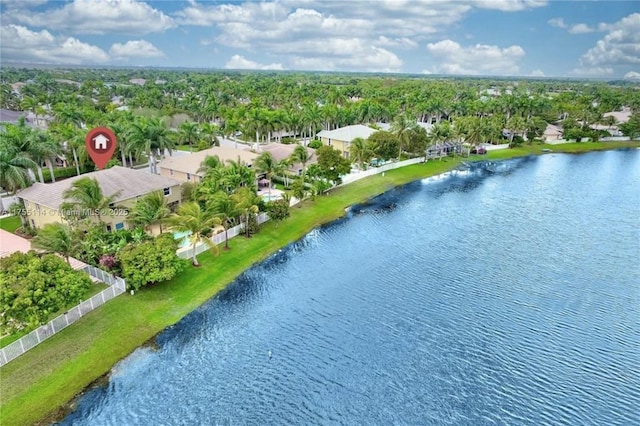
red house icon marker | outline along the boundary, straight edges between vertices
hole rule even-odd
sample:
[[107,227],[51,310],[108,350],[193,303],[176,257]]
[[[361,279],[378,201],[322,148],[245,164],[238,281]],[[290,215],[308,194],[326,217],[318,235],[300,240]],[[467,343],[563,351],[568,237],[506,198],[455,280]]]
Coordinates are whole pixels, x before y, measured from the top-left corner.
[[117,140],[115,135],[109,128],[103,127],[98,127],[89,131],[85,139],[85,145],[89,155],[99,169],[104,169],[114,153],[117,145]]

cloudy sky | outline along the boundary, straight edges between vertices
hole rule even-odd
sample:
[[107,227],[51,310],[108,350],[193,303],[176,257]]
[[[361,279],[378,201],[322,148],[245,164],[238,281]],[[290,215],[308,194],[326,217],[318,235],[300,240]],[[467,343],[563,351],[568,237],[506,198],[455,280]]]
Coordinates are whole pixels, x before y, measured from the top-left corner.
[[640,3],[635,1],[469,0],[446,1],[436,0],[333,0],[205,1],[187,0],[165,1],[101,0],[0,0],[0,58],[2,63],[39,63],[73,65],[193,67],[205,68],[392,72],[439,74],[502,75],[564,77],[625,78],[640,79]]

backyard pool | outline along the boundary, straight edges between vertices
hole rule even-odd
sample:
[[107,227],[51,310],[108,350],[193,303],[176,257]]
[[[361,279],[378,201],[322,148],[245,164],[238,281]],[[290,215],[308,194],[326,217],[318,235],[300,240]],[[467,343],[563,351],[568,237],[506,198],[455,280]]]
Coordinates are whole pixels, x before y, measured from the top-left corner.
[[185,237],[187,237],[191,235],[191,231],[185,231],[181,232],[174,232],[173,235],[174,239],[179,240],[179,248],[184,248],[189,246],[190,244],[189,240]]
[[275,201],[282,198],[282,196],[278,194],[270,194],[272,195],[266,194],[268,195],[263,195],[262,198],[265,202],[268,202]]

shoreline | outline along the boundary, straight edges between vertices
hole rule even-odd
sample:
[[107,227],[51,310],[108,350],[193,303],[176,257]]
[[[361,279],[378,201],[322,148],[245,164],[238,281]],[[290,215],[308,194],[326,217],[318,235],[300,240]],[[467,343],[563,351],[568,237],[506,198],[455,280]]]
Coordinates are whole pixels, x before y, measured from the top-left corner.
[[[45,424],[60,418],[67,408],[93,384],[109,375],[113,366],[191,312],[215,296],[247,269],[271,256],[279,250],[301,239],[315,228],[344,217],[350,207],[364,202],[397,187],[422,179],[449,172],[464,162],[493,161],[542,154],[541,149],[546,146],[532,146],[499,151],[483,156],[448,158],[442,161],[434,160],[389,171],[363,179],[333,190],[326,196],[320,196],[314,201],[306,201],[291,209],[291,216],[276,227],[274,223],[268,221],[254,237],[230,240],[231,251],[220,254],[224,262],[207,252],[200,255],[201,268],[190,268],[174,279],[130,296],[125,294],[93,312],[82,320],[30,351],[0,369],[1,377],[3,424]],[[640,147],[639,141],[623,144],[603,143],[581,143],[578,152]],[[561,145],[556,145],[551,153],[576,153],[574,144],[563,150]]]

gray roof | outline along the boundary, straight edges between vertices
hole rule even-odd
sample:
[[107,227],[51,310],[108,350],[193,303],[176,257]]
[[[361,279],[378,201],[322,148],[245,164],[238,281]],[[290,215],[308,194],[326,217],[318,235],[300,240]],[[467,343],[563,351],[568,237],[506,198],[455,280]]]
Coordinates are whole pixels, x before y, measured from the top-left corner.
[[345,142],[351,142],[354,138],[360,137],[366,139],[372,134],[376,132],[377,130],[370,127],[358,124],[359,125],[352,125],[340,128],[333,130],[324,130],[318,133],[317,136]]
[[151,174],[143,170],[136,170],[119,166],[82,175],[48,184],[35,183],[30,187],[19,192],[17,196],[26,200],[57,210],[64,201],[63,193],[72,186],[73,182],[86,177],[93,178],[97,180],[105,196],[110,196],[120,191],[114,202],[119,202],[148,194],[148,193],[168,187],[181,184],[180,181],[167,177]]
[[[260,147],[263,152],[270,152],[276,161],[281,161],[289,158],[293,153],[297,145],[298,144],[288,144],[274,143],[270,143]],[[317,163],[317,157],[315,154],[315,150],[307,147],[306,149],[309,155],[309,160],[306,165]],[[289,166],[289,170],[296,172],[298,170],[302,169],[302,163],[294,163]]]

